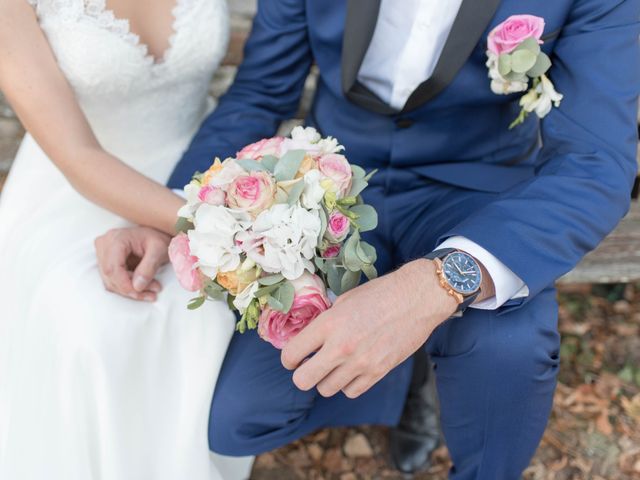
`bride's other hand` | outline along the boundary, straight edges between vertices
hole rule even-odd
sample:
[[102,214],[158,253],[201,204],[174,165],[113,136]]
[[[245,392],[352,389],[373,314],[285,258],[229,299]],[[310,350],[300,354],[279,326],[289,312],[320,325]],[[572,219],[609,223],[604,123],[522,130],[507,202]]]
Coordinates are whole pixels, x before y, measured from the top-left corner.
[[111,230],[94,240],[100,274],[106,289],[111,292],[137,300],[153,302],[157,299],[157,294],[161,291],[162,287],[155,277],[160,267],[168,262],[168,246],[172,237],[156,230],[146,227],[131,227]]

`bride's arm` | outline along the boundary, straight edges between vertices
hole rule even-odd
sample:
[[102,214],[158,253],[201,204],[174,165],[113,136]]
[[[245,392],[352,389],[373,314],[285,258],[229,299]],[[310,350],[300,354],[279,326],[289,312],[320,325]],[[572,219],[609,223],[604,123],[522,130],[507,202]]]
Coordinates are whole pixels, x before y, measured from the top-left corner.
[[75,98],[72,90],[58,66],[48,43],[38,23],[33,10],[26,0],[3,0],[0,4],[0,87],[25,127],[77,191],[93,202],[135,223],[152,227],[170,234],[174,232],[175,213],[183,203],[182,199],[163,186],[142,175],[102,149],[92,131]]

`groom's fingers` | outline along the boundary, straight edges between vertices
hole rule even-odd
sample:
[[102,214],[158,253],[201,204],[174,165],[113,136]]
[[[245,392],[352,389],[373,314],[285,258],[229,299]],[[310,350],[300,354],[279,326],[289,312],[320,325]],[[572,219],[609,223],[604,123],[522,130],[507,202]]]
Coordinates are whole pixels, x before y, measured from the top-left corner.
[[324,331],[324,315],[320,315],[286,344],[281,353],[281,362],[284,367],[289,370],[294,370],[302,363],[304,359],[308,357],[313,353],[319,350],[323,345],[325,336]]
[[299,367],[295,371],[293,375],[293,382],[300,390],[307,391],[319,384],[325,377],[329,376],[334,369],[340,365],[339,359],[327,351],[326,346]]

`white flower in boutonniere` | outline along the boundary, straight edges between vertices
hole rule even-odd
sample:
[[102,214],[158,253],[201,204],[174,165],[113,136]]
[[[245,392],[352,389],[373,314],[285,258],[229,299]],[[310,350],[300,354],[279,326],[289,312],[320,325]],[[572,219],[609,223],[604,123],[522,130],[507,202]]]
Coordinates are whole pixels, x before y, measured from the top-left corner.
[[551,59],[540,49],[541,39],[545,24],[544,19],[530,15],[514,15],[495,27],[488,35],[487,65],[491,82],[491,90],[497,94],[508,94],[527,91],[521,98],[519,103],[522,108],[519,115],[510,125],[510,129],[524,122],[527,115],[533,112],[540,118],[544,118],[553,108],[559,106],[563,96],[556,91],[552,83],[545,74],[551,66]]

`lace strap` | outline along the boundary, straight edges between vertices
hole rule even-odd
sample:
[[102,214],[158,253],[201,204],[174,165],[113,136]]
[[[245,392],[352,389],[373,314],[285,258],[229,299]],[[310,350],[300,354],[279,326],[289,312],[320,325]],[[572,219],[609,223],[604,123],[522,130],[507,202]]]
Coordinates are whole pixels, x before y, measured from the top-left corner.
[[68,16],[80,14],[84,6],[84,0],[26,0],[36,11],[40,18],[56,15],[61,15]]

